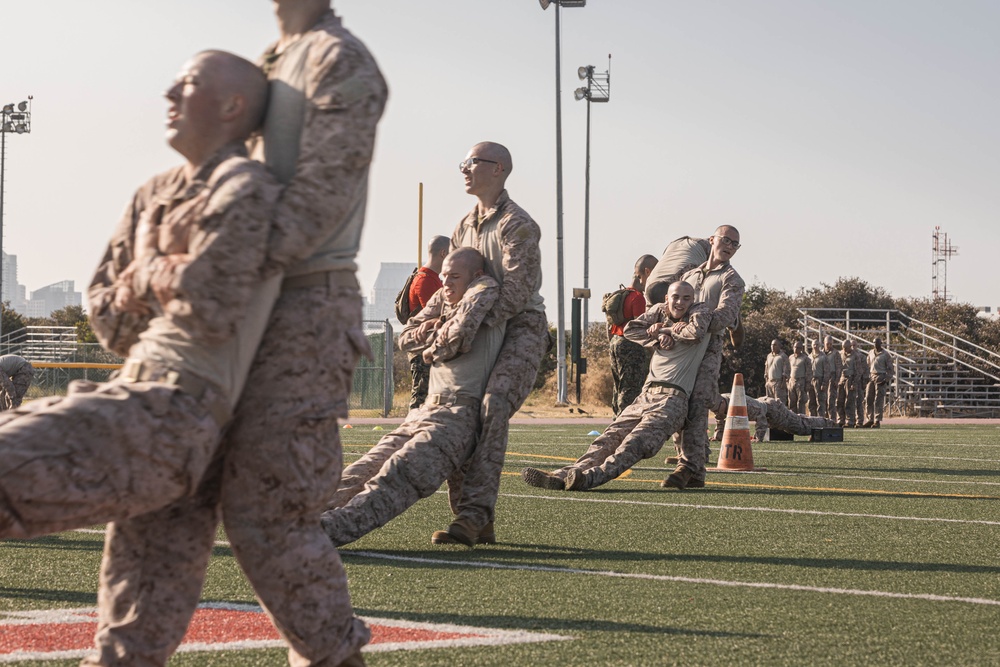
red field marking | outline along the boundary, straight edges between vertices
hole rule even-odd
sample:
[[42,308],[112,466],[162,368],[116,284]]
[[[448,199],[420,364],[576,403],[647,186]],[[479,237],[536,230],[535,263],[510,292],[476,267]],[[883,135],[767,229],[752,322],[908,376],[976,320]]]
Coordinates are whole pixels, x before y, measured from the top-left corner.
[[[92,608],[78,609],[0,612],[0,663],[27,660],[82,657],[91,649],[97,624],[97,612]],[[178,651],[202,651],[278,647],[285,646],[267,616],[256,605],[208,603],[198,608]],[[389,619],[366,618],[372,630],[372,641],[365,651],[375,651],[532,642],[569,639],[561,636],[496,629],[402,621]]]

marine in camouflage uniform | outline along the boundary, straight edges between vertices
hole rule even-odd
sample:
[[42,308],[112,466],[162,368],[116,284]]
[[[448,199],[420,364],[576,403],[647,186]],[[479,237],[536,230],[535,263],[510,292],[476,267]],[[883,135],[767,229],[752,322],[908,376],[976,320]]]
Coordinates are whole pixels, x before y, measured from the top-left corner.
[[452,236],[452,248],[473,247],[483,253],[489,274],[500,282],[500,294],[496,304],[484,321],[484,326],[493,327],[506,322],[504,342],[483,395],[480,430],[475,449],[466,464],[448,478],[449,500],[455,517],[446,530],[436,531],[432,536],[432,543],[461,543],[471,546],[492,531],[501,475],[507,444],[510,418],[520,407],[533,387],[541,361],[550,344],[547,321],[540,292],[541,278],[540,227],[523,209],[512,201],[503,185],[511,167],[509,152],[500,145],[487,142],[475,145],[462,165],[467,192],[478,197],[495,192],[496,199],[492,206],[482,211],[478,204],[457,226]]
[[609,351],[614,389],[612,409],[616,416],[636,398],[641,391],[648,371],[650,358],[647,350],[624,337],[624,327],[627,323],[645,312],[647,305],[643,295],[646,280],[657,263],[656,258],[651,255],[644,255],[638,259],[635,265],[632,282],[625,296],[622,311],[624,321],[620,323],[613,321],[612,316],[608,316]]
[[[196,55],[166,94],[171,103],[170,143],[189,163],[154,178],[138,190],[120,221],[88,291],[90,318],[94,332],[108,349],[128,357],[119,376],[108,383],[72,382],[68,396],[39,400],[0,419],[0,537],[26,537],[109,521],[99,590],[98,654],[84,658],[87,665],[163,665],[177,646],[198,601],[201,579],[215,537],[214,512],[205,526],[199,482],[218,462],[220,432],[236,403],[280,285],[279,274],[265,280],[266,253],[279,186],[260,164],[248,159],[242,142],[263,109],[267,85],[252,64],[220,51]],[[129,642],[114,642],[108,635],[112,620],[154,617],[150,634],[132,634]],[[144,588],[134,589],[129,575],[143,570]],[[206,110],[237,109],[228,122]],[[136,594],[119,596],[124,588]]]
[[649,356],[644,348],[633,343],[623,336],[613,335],[609,343],[611,366],[615,390],[612,403],[612,408],[615,415],[619,414],[640,394],[648,370]]
[[[261,60],[272,86],[262,137],[251,147],[251,156],[262,159],[285,187],[279,201],[269,245],[269,266],[287,267],[283,284],[225,440],[226,463],[210,483],[225,488],[237,481],[247,492],[223,494],[220,506],[234,554],[255,588],[259,601],[291,648],[288,659],[293,667],[336,665],[348,659],[360,660],[359,650],[371,636],[365,624],[354,616],[341,559],[319,524],[319,516],[338,485],[343,464],[337,419],[348,417],[348,399],[357,358],[371,353],[362,328],[362,305],[355,261],[364,220],[369,172],[377,125],[389,94],[384,80],[368,49],[344,27],[332,10],[324,11],[309,30],[291,40],[284,38],[266,51]],[[164,634],[157,625],[175,627],[160,608],[157,616],[130,620],[124,614],[116,631],[125,643],[137,636]],[[116,588],[122,601],[143,595],[156,607],[156,595],[145,589],[148,570],[135,569]],[[305,3],[275,2],[276,12],[311,11]],[[155,567],[166,567],[172,556],[166,550]],[[210,502],[201,509],[207,517],[220,509]],[[200,581],[189,586],[195,601]],[[164,517],[160,529],[170,525],[171,517]]]
[[[590,446],[576,462],[549,473],[532,467],[522,470],[522,477],[527,484],[543,488],[582,491],[597,487],[616,478],[640,461],[655,456],[669,437],[682,428],[687,417],[688,395],[693,388],[701,361],[709,342],[708,330],[712,312],[703,304],[694,305],[679,319],[672,318],[666,304],[660,303],[625,325],[625,335],[630,341],[654,350],[647,379],[641,393]],[[650,328],[658,324],[672,331],[673,344],[668,348],[660,347],[659,335],[650,335]],[[687,286],[688,293],[693,297],[693,290]],[[680,328],[672,329],[679,322]]]
[[809,390],[809,402],[808,407],[810,415],[815,416],[828,417],[828,392],[829,376],[831,372],[831,364],[826,354],[820,346],[820,342],[817,340],[813,342],[810,357],[812,365],[812,379]]
[[[431,363],[429,398],[423,405],[410,411],[402,424],[379,441],[369,452],[345,469],[340,486],[322,519],[325,530],[336,546],[349,543],[390,521],[420,499],[433,494],[449,476],[465,462],[472,450],[479,425],[481,398],[503,340],[503,324],[494,329],[479,326],[497,299],[500,286],[491,278],[483,275],[471,283],[461,301],[452,307],[438,291],[418,314],[410,319],[400,336],[400,347],[408,352],[425,352]],[[443,318],[446,322],[433,336],[430,347],[415,334],[425,322]]]
[[828,412],[823,416],[835,421],[843,421],[838,415],[838,405],[839,385],[842,374],[843,364],[841,354],[835,347],[833,338],[827,335],[824,340],[824,352],[827,357],[827,361],[830,372],[828,379]]
[[842,368],[839,383],[837,402],[838,418],[838,425],[842,427],[852,427],[861,422],[856,420],[857,414],[857,394],[860,375],[858,367],[859,357],[853,353],[853,343],[847,339],[843,344],[841,353],[839,354]]
[[726,328],[736,326],[746,285],[729,261],[739,247],[739,232],[733,226],[720,226],[710,241],[713,250],[708,261],[684,275],[681,279],[695,287],[695,300],[706,304],[712,311],[712,320],[709,326],[709,342],[689,401],[688,414],[680,441],[679,463],[674,472],[664,481],[665,485],[683,489],[704,486],[709,447],[707,429],[708,413],[719,393],[719,379]]
[[771,351],[766,358],[765,365],[765,390],[767,396],[777,398],[787,405],[788,401],[788,383],[791,373],[790,360],[781,348],[781,342],[776,339],[771,342]]
[[708,260],[712,248],[709,240],[685,236],[670,242],[667,246],[646,280],[644,297],[648,306],[663,302],[670,285],[681,278],[681,276]]
[[[835,422],[821,417],[813,417],[802,414],[796,414],[776,399],[768,397],[761,397],[757,399],[746,397],[747,416],[749,420],[755,422],[754,440],[761,441],[766,436],[768,429],[772,427],[797,435],[811,435],[813,430],[835,426]],[[720,396],[713,409],[716,419],[725,422],[731,395],[727,393]]]
[[812,359],[804,351],[803,345],[800,341],[796,341],[793,348],[793,356],[789,359],[790,375],[788,381],[788,407],[792,412],[802,414],[806,413],[807,405],[807,389],[812,383]]
[[860,350],[859,346],[855,345],[853,353],[855,357],[855,367],[857,375],[856,384],[857,390],[855,394],[855,409],[857,417],[856,427],[862,428],[865,420],[865,407],[866,389],[870,379],[869,367],[866,354]]
[[29,361],[17,355],[10,354],[0,356],[0,410],[4,410],[19,407],[34,377],[34,370]]
[[882,347],[882,339],[877,337],[874,341],[874,348],[868,352],[867,361],[870,378],[866,388],[866,414],[865,427],[879,428],[882,419],[886,397],[886,391],[894,376],[894,365],[889,352]]

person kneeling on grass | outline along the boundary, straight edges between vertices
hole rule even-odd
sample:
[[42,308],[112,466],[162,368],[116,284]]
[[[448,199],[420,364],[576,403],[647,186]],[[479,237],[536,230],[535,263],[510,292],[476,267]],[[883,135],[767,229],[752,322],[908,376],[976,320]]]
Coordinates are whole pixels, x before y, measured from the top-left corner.
[[[812,417],[794,412],[777,399],[766,397],[755,399],[747,397],[746,402],[748,420],[755,421],[754,441],[763,441],[770,426],[797,435],[811,435],[812,430],[838,426],[836,422],[822,417]],[[720,395],[712,409],[716,419],[716,427],[713,440],[722,441],[730,398],[730,393]]]
[[[322,527],[336,546],[350,543],[391,520],[420,499],[431,495],[467,460],[472,451],[479,426],[482,395],[504,338],[505,324],[488,327],[481,324],[499,297],[499,283],[484,274],[484,257],[474,248],[464,247],[451,252],[444,260],[441,276],[443,285],[417,314],[409,320],[400,336],[400,348],[409,353],[421,353],[430,367],[428,395],[423,405],[410,411],[402,425],[382,438],[367,454],[344,470],[339,488],[321,518]],[[495,542],[491,525],[478,536],[479,543]]]
[[665,303],[657,304],[625,326],[624,335],[629,340],[654,349],[649,372],[641,393],[591,445],[585,454],[572,464],[549,473],[535,468],[524,468],[521,476],[528,485],[546,489],[583,491],[599,486],[619,476],[639,461],[656,455],[666,440],[684,425],[688,408],[688,396],[692,389],[709,340],[707,332],[712,312],[703,304],[694,304],[694,289],[689,283],[679,281],[671,284]]

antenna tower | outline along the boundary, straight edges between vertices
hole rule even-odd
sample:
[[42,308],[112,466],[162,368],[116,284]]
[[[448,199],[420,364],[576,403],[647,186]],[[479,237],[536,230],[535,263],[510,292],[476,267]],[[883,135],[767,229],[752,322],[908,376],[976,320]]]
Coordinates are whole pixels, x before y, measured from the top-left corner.
[[957,254],[958,248],[949,241],[947,233],[941,232],[939,226],[935,226],[933,231],[932,258],[932,299],[946,302],[950,300],[947,290],[947,262],[950,257]]

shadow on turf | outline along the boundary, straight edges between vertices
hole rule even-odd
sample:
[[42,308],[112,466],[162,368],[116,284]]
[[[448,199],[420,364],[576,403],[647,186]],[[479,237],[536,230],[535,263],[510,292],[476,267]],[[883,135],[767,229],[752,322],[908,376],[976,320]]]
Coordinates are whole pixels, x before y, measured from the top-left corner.
[[[840,471],[856,474],[860,473],[897,474],[924,474],[945,477],[1000,477],[1000,469],[948,469],[924,467],[898,468],[883,468],[835,467],[837,468],[824,468],[823,472]],[[926,480],[915,479],[908,481],[919,482]]]
[[1,542],[5,549],[33,549],[79,551],[95,551],[99,552],[103,550],[104,536],[95,534],[93,539],[69,539],[61,535],[51,535],[22,540],[16,539],[5,540]]
[[401,620],[414,622],[443,623],[478,627],[517,630],[556,632],[621,632],[726,638],[760,638],[768,635],[756,633],[744,633],[713,630],[691,630],[659,625],[649,625],[592,620],[577,620],[561,618],[542,618],[534,616],[479,616],[459,614],[423,613],[407,613],[393,612],[390,616],[381,610],[373,610],[354,608],[356,614],[374,619]]
[[97,597],[96,592],[68,591],[63,591],[47,589],[0,587],[0,598],[52,602],[62,602],[80,605],[92,606],[97,604]]
[[[610,562],[659,562],[729,564],[738,566],[750,564],[807,568],[871,571],[922,572],[941,572],[963,574],[989,574],[1000,575],[1000,566],[982,566],[961,564],[888,561],[849,559],[734,556],[711,554],[672,554],[625,551],[611,551],[547,545],[504,543],[501,548],[478,546],[475,550],[457,549],[422,551],[402,551],[378,549],[377,553],[387,555],[389,559],[369,559],[358,553],[356,558],[364,558],[368,564],[417,569],[442,567],[450,564],[429,562],[443,558],[488,556],[491,562],[507,565],[522,564],[529,568],[543,560],[548,566],[579,569],[578,565],[563,566],[550,564],[565,561],[578,563],[581,559]],[[340,550],[341,556],[356,556],[349,550]],[[423,563],[404,559],[426,559]],[[398,556],[401,560],[392,560],[391,556]],[[475,563],[484,562],[476,558]]]

